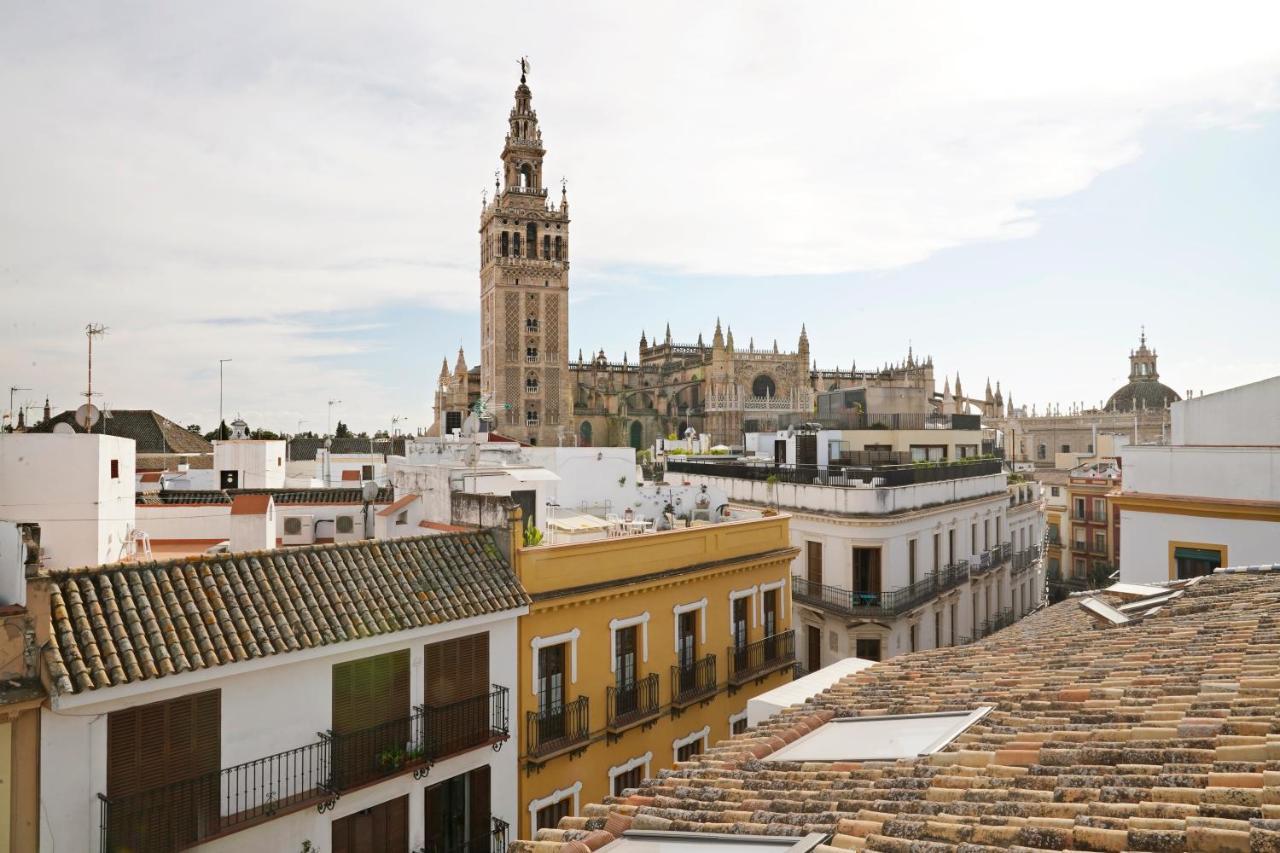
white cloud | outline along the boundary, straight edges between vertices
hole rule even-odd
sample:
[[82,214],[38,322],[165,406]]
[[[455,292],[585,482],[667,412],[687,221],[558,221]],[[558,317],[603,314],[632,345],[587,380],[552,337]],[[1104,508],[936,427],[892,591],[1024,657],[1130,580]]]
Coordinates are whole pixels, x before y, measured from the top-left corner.
[[[531,83],[549,151],[548,174],[569,176],[577,270],[645,265],[716,274],[815,273],[892,268],[916,262],[948,246],[1025,236],[1037,228],[1031,202],[1078,192],[1099,175],[1140,155],[1141,133],[1155,122],[1239,127],[1278,102],[1280,6],[1265,5],[1083,4],[645,4],[642,11],[598,4],[429,6],[413,3],[361,6],[228,4],[34,6],[0,32],[0,94],[8,112],[0,152],[0,284],[16,322],[0,344],[0,363],[32,384],[29,354],[41,351],[38,382],[75,390],[81,370],[75,328],[103,319],[134,340],[132,403],[181,408],[218,347],[229,341],[257,366],[250,381],[267,419],[293,410],[320,412],[333,377],[303,376],[308,359],[346,355],[351,341],[301,325],[281,328],[279,317],[408,301],[455,310],[475,309],[478,196],[491,185],[521,53],[533,58]],[[256,317],[261,324],[214,335],[201,319]],[[385,389],[372,389],[367,406],[405,408]],[[169,338],[175,345],[143,366],[144,344]],[[438,346],[424,344],[424,390],[434,375]],[[427,391],[415,389],[414,410],[425,417]]]

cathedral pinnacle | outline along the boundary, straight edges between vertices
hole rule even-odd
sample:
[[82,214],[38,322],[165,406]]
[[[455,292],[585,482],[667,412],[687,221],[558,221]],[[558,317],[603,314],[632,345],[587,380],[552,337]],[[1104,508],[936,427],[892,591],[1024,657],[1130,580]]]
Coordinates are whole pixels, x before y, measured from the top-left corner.
[[715,328],[713,335],[713,340],[712,344],[713,348],[724,348],[724,339],[721,328],[720,318],[717,316]]

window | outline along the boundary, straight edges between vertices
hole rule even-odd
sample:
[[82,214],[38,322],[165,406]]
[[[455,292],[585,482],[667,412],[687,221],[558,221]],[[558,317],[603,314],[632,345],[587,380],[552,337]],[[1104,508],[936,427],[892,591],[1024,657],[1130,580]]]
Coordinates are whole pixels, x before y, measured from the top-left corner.
[[1094,549],[1095,553],[1104,554],[1106,553],[1106,534],[1102,531],[1094,531]]
[[536,393],[539,388],[538,376],[532,374],[526,377],[525,387],[527,392],[532,393]]
[[[425,793],[426,835],[443,849],[467,851],[485,849],[492,830],[490,821],[491,811],[490,803],[491,771],[487,764],[467,773],[458,775],[426,788]],[[347,848],[351,850],[361,849],[358,843]]]
[[402,511],[396,515],[395,526],[402,526],[407,525],[407,511]]
[[881,640],[874,638],[860,638],[855,640],[855,656],[867,660],[879,661],[881,658]]
[[522,255],[521,248],[521,235],[517,232],[512,232],[512,252],[513,256],[518,258]]
[[976,555],[977,553],[977,526],[975,522],[971,524],[971,554]]
[[536,224],[531,222],[526,224],[526,236],[527,254],[530,259],[536,258],[537,246],[537,229]]
[[[363,732],[383,743],[403,743],[409,740],[410,690],[409,681],[410,653],[408,649],[333,665],[331,672],[332,730],[336,736]],[[356,747],[356,741],[366,737],[361,734],[361,738],[341,740],[331,759],[342,779],[354,787],[384,775],[382,769],[368,761],[368,754]]]
[[554,241],[554,255],[556,260],[562,260],[562,237],[557,235]]
[[941,648],[943,644],[942,623],[942,615],[941,611],[935,611],[934,616],[934,648]]
[[1083,557],[1075,557],[1073,563],[1073,577],[1078,578],[1083,578],[1086,573],[1086,565]]
[[1079,520],[1083,520],[1085,517],[1085,499],[1081,497],[1073,499],[1073,517]]
[[550,259],[551,255],[551,244],[549,235],[544,235],[542,239],[542,259]]
[[952,602],[949,609],[950,633],[949,645],[955,646],[957,642],[957,627],[958,605]]
[[1209,546],[1200,547],[1174,547],[1174,571],[1177,579],[1185,579],[1212,574],[1214,569],[1223,566],[1223,550],[1217,547]]
[[362,465],[361,470],[361,480],[369,481],[374,479],[374,467],[371,465]]
[[1106,521],[1106,511],[1105,500],[1101,498],[1094,498],[1092,507],[1093,511],[1092,521]]
[[1062,453],[1070,453],[1070,445],[1065,443],[1061,445],[1060,449]]
[[951,528],[948,532],[948,562],[955,562],[956,549],[955,546],[955,530]]
[[854,547],[852,551],[853,579],[854,591],[871,594],[879,594],[881,589],[880,548],[860,548]]
[[908,585],[915,585],[917,577],[917,563],[916,559],[917,543],[917,539],[912,539],[907,542],[908,548]]
[[536,811],[536,828],[556,828],[562,818],[570,816],[572,812],[573,796],[566,796]]
[[617,629],[614,634],[614,669],[617,692],[615,713],[620,717],[637,711],[639,698],[636,685],[637,675],[637,642],[638,628],[634,625]]
[[1047,447],[1043,444],[1038,444],[1036,454],[1038,460],[1042,460],[1046,459]]
[[909,648],[912,653],[918,650],[918,626],[916,623],[912,623],[909,627]]
[[1051,496],[1056,497],[1060,496],[1060,486],[1051,486]]
[[748,722],[745,713],[731,723],[731,734],[735,735],[745,733],[748,728]]
[[762,759],[766,762],[783,761],[855,761],[892,760],[930,755],[940,750],[992,710],[992,706],[984,706],[972,711],[840,718],[834,719]]
[[501,256],[505,257],[509,255],[509,233],[505,231],[501,232],[500,251]]
[[537,652],[538,676],[535,688],[538,697],[537,742],[546,743],[562,737],[566,734],[564,709],[566,693],[565,674],[566,652],[564,643],[541,647]]
[[113,479],[119,479],[119,459],[112,459],[110,462],[110,477]]
[[622,797],[625,790],[639,787],[644,777],[644,765],[639,765],[629,770],[620,773],[613,777],[612,794],[616,797]]
[[672,744],[675,762],[689,761],[704,750],[706,739],[710,731],[709,725],[698,731],[693,732],[683,738],[676,739]]
[[424,645],[424,704],[434,709],[479,696],[487,695],[491,688],[489,673],[489,636],[487,631]]
[[535,346],[526,346],[526,359],[529,361],[536,361],[538,357],[538,348]]
[[752,599],[748,597],[734,599],[732,603],[732,636],[736,668],[740,670],[746,668],[747,664],[746,648],[748,641],[748,609]]
[[989,550],[991,546],[990,543],[990,519],[984,519],[983,526],[983,550]]
[[677,624],[677,654],[679,666],[685,671],[691,671],[697,656],[696,624],[697,618],[697,610],[678,614]]
[[[220,691],[215,690],[110,712],[107,718],[107,797],[128,797],[140,792],[218,772],[220,765]],[[220,792],[216,786],[192,786],[169,800],[163,789],[151,815],[123,809],[110,811],[109,823],[111,837],[124,849],[146,849],[155,823],[164,825],[172,842],[196,841],[206,824],[218,818]]]
[[770,398],[776,396],[776,386],[773,379],[769,376],[765,374],[761,374],[753,380],[752,389],[752,395],[757,398]]
[[913,462],[920,461],[930,461],[934,462],[946,460],[947,456],[945,445],[910,445],[911,458]]
[[528,410],[526,413],[526,425],[537,425],[539,421],[539,413],[535,410]]
[[940,549],[941,551],[940,537],[940,533],[933,533],[933,549],[932,560],[934,572],[941,568],[940,558]]

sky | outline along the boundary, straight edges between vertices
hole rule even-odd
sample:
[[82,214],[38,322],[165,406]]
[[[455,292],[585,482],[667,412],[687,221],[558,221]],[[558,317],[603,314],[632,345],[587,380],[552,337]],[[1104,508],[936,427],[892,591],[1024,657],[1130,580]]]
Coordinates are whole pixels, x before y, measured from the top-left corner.
[[1217,3],[684,3],[539,5],[399,3],[44,3],[0,7],[0,298],[0,399],[68,409],[84,401],[87,323],[108,326],[94,350],[94,401],[109,408],[153,408],[181,423],[217,424],[221,358],[225,413],[274,430],[323,430],[340,418],[356,430],[426,428],[440,359],[479,352],[478,226],[482,191],[490,191],[523,54],[547,150],[546,175],[566,179],[572,216],[570,348],[635,358],[641,331],[690,343],[722,319],[739,343],[794,349],[803,322],[819,367],[865,368],[929,353],[938,377],[960,375],[969,394],[996,380],[1020,404],[1095,405],[1124,383],[1141,326],[1160,355],[1160,379],[1178,391],[1208,392],[1280,374],[1274,329],[1280,303],[1280,5]]

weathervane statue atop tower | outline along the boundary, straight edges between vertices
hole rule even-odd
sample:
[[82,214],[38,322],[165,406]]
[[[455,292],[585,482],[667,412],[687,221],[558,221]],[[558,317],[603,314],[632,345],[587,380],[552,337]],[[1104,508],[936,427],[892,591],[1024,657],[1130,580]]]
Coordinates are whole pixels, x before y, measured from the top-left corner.
[[519,61],[521,69],[521,83],[526,83],[526,76],[530,69],[530,65],[527,57],[521,57]]

